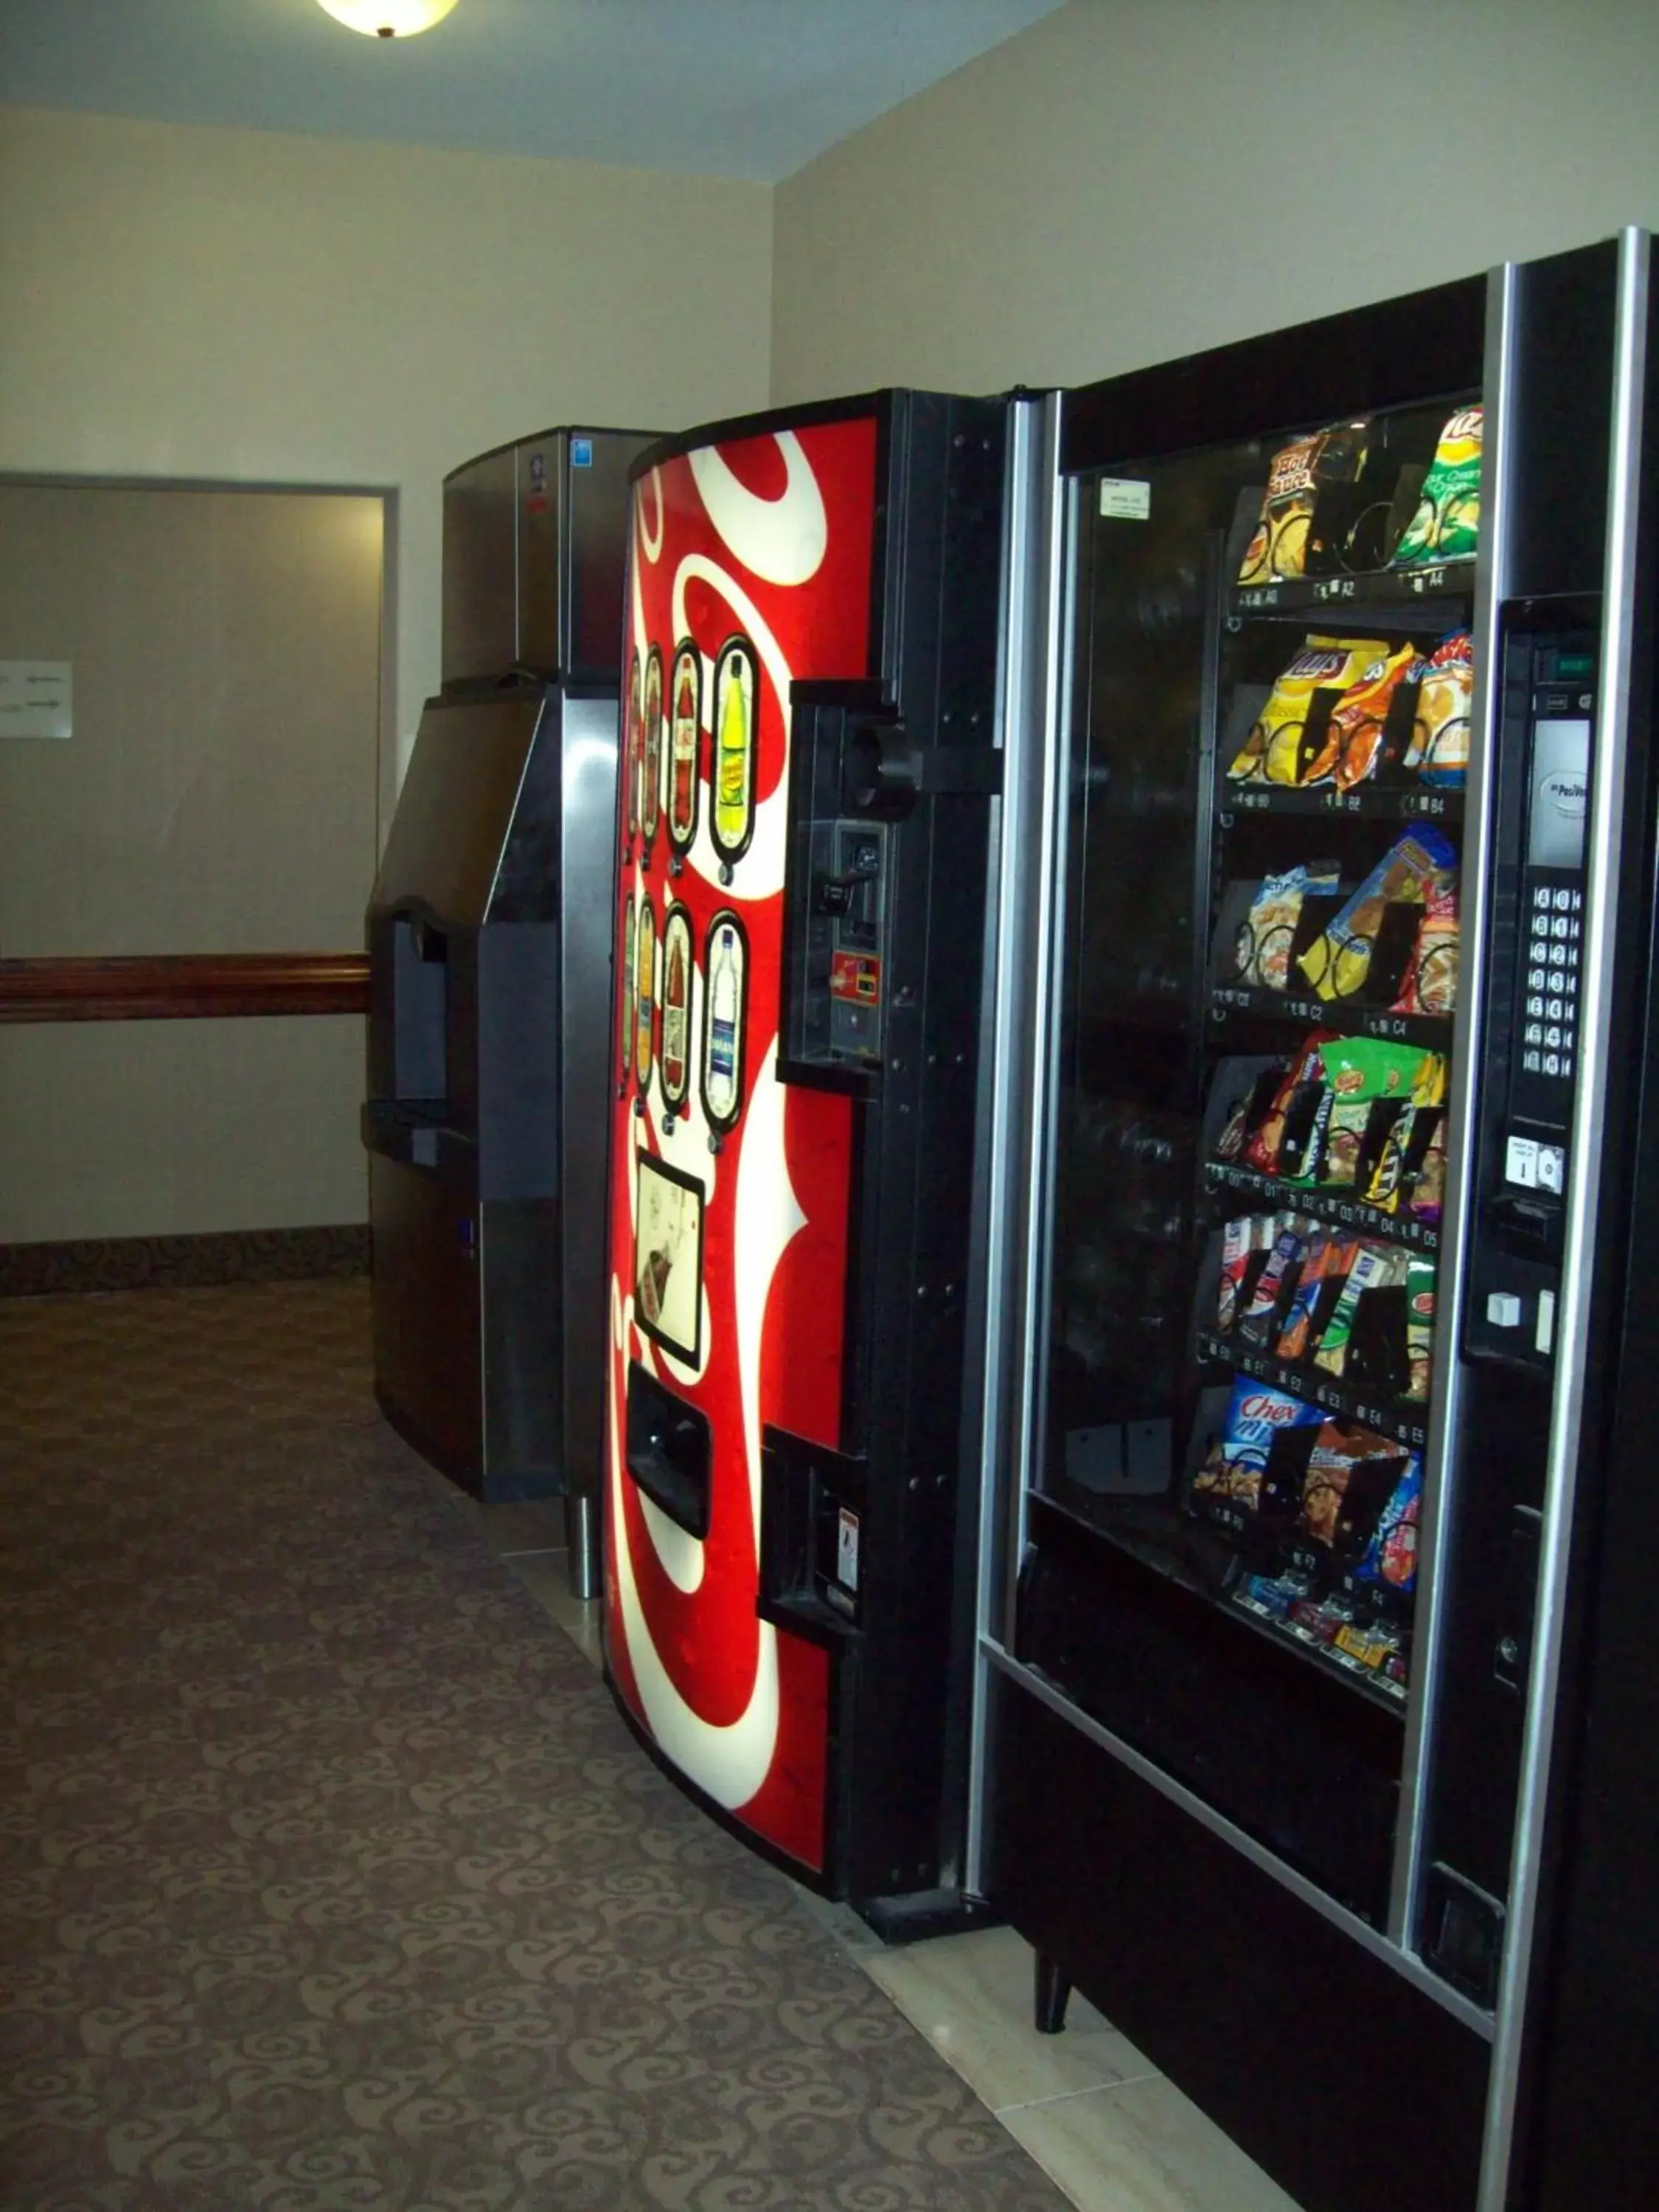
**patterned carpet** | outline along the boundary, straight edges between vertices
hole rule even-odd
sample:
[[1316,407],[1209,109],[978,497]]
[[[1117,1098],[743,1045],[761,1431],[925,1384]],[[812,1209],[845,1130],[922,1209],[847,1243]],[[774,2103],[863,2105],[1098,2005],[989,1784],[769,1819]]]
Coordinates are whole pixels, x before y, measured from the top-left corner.
[[847,2212],[1063,2212],[1064,2200],[775,1874],[702,1819],[638,1753],[592,1671],[490,1553],[471,1509],[424,1470],[378,1419],[368,1390],[366,1286],[349,1280],[4,1303],[0,1328],[0,2203],[9,2212],[599,2212],[599,2208],[847,2208]]

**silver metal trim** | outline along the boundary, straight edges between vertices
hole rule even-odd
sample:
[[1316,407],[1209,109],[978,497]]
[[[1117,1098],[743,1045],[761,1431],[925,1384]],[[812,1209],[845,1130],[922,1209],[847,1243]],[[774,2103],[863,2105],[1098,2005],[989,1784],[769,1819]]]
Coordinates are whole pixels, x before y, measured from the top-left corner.
[[[1046,1358],[1055,1152],[1054,1126],[1059,1069],[1058,993],[1066,925],[1065,800],[1070,767],[1073,690],[1075,593],[1080,487],[1056,477],[1057,496],[1047,522],[1054,588],[1050,593],[1044,645],[1048,711],[1035,885],[1026,1072],[1030,1097],[1025,1155],[1024,1241],[1018,1301],[1018,1339],[1016,1389],[1010,1407],[1007,1548],[1003,1618],[1012,1633],[1020,1567],[1028,1538],[1027,1504],[1034,1458],[1041,1450],[1046,1419]],[[1054,422],[1057,467],[1059,415]]]
[[[994,903],[988,927],[988,988],[981,1062],[985,1170],[975,1206],[982,1212],[982,1362],[975,1418],[981,1453],[974,1626],[975,1647],[988,1626],[1005,1504],[1007,1368],[1017,1314],[1012,1292],[1018,1172],[1024,1140],[1022,1040],[1025,1020],[1027,945],[1036,917],[1025,867],[1034,793],[1040,786],[1048,732],[1050,608],[1054,587],[1052,523],[1058,483],[1058,399],[1013,402],[1010,420],[1006,531],[1001,592],[996,740],[1003,751],[1004,774],[994,855]],[[975,1661],[963,1879],[969,1892],[982,1892],[986,1796],[989,1786],[988,1722],[981,1669]]]
[[[1469,1204],[1468,1141],[1477,1117],[1486,981],[1484,961],[1474,951],[1461,965],[1459,1003],[1454,1023],[1448,1108],[1448,1173],[1437,1271],[1436,1380],[1425,1460],[1410,1693],[1387,1930],[1394,1943],[1413,1948],[1426,1856],[1429,1812],[1428,1789],[1442,1686],[1450,1531],[1456,1526],[1457,1472],[1462,1455],[1462,1364],[1455,1353],[1461,1340]],[[1517,342],[1518,273],[1512,263],[1489,272],[1485,353],[1483,495],[1474,612],[1475,692],[1461,860],[1462,941],[1471,949],[1486,945],[1491,893],[1491,814],[1502,684],[1498,618],[1508,586],[1513,428],[1509,402]]]
[[1557,1316],[1558,1358],[1547,1449],[1544,1516],[1510,1899],[1477,2212],[1504,2212],[1508,2190],[1551,1773],[1583,1419],[1585,1347],[1598,1218],[1608,1066],[1616,1048],[1611,1032],[1611,1000],[1627,753],[1636,544],[1642,488],[1638,467],[1642,437],[1650,242],[1647,234],[1628,228],[1620,235],[1598,736],[1593,756],[1580,994],[1579,1084],[1570,1146],[1564,1259]]
[[1493,2018],[1434,1976],[1412,1954],[1398,1949],[1378,1929],[1351,1912],[1122,1739],[1069,1701],[1059,1689],[988,1638],[981,1648],[985,1660],[1247,1860],[1486,2041],[1493,2036]]

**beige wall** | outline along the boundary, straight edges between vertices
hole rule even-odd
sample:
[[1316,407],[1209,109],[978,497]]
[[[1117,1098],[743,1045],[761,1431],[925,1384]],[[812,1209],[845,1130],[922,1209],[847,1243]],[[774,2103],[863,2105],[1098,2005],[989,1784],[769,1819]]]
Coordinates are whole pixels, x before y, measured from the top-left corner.
[[0,109],[0,470],[395,489],[399,493],[395,726],[405,750],[439,672],[440,483],[447,470],[477,451],[553,422],[574,419],[663,428],[765,404],[769,345],[770,194],[759,185],[563,162],[500,158],[56,113]]
[[772,396],[779,403],[891,382],[989,391],[1012,383],[1078,382],[1604,234],[1628,222],[1659,226],[1659,131],[1654,125],[1659,16],[1655,0],[1079,0],[840,144],[776,189]]
[[[556,421],[668,428],[765,404],[769,352],[770,194],[760,186],[563,162],[514,160],[0,108],[0,472],[386,489],[396,494],[395,653],[385,796],[439,674],[440,486],[445,471],[480,449]],[[11,1029],[0,1052],[0,1236],[21,1240],[279,1226],[362,1218],[365,1185],[355,1120],[363,1079],[360,1022],[318,1020]],[[373,868],[366,852],[361,884],[334,910],[328,939],[356,944]],[[210,947],[181,899],[168,942]],[[135,945],[78,940],[52,951],[131,951]],[[307,940],[242,949],[335,949]],[[248,1113],[248,1101],[277,1099],[283,1110]]]

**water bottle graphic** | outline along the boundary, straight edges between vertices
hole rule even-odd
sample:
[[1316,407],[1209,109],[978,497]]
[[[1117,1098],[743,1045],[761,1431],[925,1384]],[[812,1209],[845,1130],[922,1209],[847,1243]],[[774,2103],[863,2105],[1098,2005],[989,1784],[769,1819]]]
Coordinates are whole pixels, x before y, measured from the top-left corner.
[[711,921],[707,944],[702,1088],[705,1115],[712,1128],[721,1133],[734,1126],[744,1107],[744,1070],[748,951],[746,937],[736,915],[726,909]]

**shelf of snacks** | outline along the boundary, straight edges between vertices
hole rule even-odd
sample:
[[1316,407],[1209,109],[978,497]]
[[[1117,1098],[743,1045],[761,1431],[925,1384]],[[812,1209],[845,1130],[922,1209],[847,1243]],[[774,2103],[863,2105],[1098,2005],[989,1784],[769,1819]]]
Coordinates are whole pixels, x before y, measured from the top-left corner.
[[1322,1224],[1397,1243],[1414,1251],[1434,1255],[1439,1247],[1439,1229],[1436,1223],[1382,1211],[1378,1206],[1340,1193],[1301,1184],[1237,1164],[1210,1160],[1204,1166],[1205,1186],[1216,1199],[1246,1199],[1279,1212],[1296,1211]]
[[1310,1656],[1338,1668],[1356,1688],[1368,1692],[1390,1710],[1400,1711],[1408,1697],[1409,1635],[1389,1623],[1370,1619],[1343,1604],[1304,1594],[1293,1580],[1247,1575],[1231,1594],[1230,1601],[1254,1624]]
[[1208,1330],[1200,1330],[1197,1337],[1200,1360],[1206,1365],[1245,1376],[1301,1401],[1322,1414],[1328,1413],[1419,1450],[1426,1441],[1427,1405],[1415,1401],[1378,1404],[1309,1363],[1290,1363]]
[[1431,459],[1420,440],[1427,427],[1420,412],[1348,420],[1295,438],[1273,455],[1260,507],[1237,566],[1233,608],[1245,614],[1375,602],[1383,605],[1468,592],[1478,543],[1484,410],[1476,398],[1439,417]]
[[1215,1020],[1233,1013],[1298,1021],[1345,1033],[1427,1045],[1443,1044],[1455,1003],[1459,944],[1457,851],[1439,829],[1421,823],[1400,836],[1358,884],[1345,889],[1343,866],[1336,859],[1309,859],[1261,879],[1231,879],[1222,886],[1216,917],[1211,1005]]
[[1439,795],[1462,792],[1466,781],[1472,725],[1474,659],[1472,632],[1460,626],[1429,643],[1407,636],[1309,634],[1268,685],[1242,684],[1232,696],[1223,745],[1227,763],[1220,805],[1231,808],[1257,791],[1319,795],[1325,805],[1376,788]]
[[1240,1555],[1226,1597],[1255,1624],[1277,1630],[1304,1650],[1398,1700],[1407,1689],[1422,1485],[1419,1440],[1394,1436],[1376,1419],[1366,1422],[1246,1376],[1234,1382],[1188,1491],[1188,1519],[1218,1533]]

